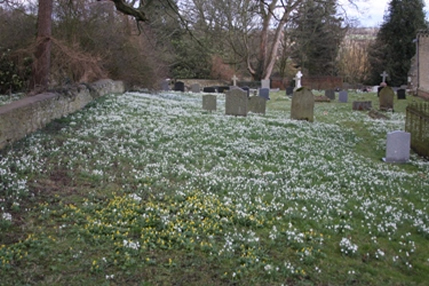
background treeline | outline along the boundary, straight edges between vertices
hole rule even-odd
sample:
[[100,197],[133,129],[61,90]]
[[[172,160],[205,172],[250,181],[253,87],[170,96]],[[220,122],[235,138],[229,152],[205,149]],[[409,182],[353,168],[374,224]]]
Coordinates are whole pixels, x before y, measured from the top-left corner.
[[[306,76],[341,76],[345,82],[353,83],[378,84],[380,80],[379,74],[385,70],[392,76],[392,84],[400,85],[405,83],[415,49],[414,40],[417,30],[427,28],[423,11],[424,5],[421,0],[391,1],[388,12],[380,29],[356,28],[356,24],[342,12],[335,0],[318,1],[314,0],[272,1],[241,0],[237,1],[215,0],[210,1],[192,0],[178,2],[171,0],[153,1],[144,8],[150,20],[137,24],[132,17],[117,12],[113,1],[75,0],[56,0],[54,4],[52,19],[52,41],[50,87],[78,82],[89,82],[105,77],[124,80],[129,87],[157,88],[162,78],[197,78],[229,80],[233,74],[255,80],[274,77],[292,79],[297,70],[301,70]],[[34,61],[35,37],[37,30],[37,2],[25,1],[27,3],[11,5],[0,4],[0,93],[27,90],[31,75],[31,66]],[[287,9],[279,4],[286,2],[291,6]]]

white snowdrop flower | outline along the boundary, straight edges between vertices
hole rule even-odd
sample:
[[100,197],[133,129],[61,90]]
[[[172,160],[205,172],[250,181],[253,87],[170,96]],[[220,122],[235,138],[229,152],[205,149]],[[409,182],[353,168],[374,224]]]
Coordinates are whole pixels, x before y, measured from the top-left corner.
[[2,215],[2,219],[8,221],[12,221],[12,215],[9,213],[3,213]]

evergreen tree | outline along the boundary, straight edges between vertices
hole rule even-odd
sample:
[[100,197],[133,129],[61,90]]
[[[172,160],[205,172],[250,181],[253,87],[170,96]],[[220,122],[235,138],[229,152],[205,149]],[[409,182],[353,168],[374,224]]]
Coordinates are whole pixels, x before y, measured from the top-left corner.
[[369,58],[371,74],[369,84],[378,84],[381,80],[380,74],[385,70],[389,75],[388,84],[394,86],[399,86],[407,83],[407,77],[411,64],[411,58],[415,55],[416,49],[414,41],[418,29],[427,29],[427,23],[425,22],[424,5],[423,0],[391,0],[389,4],[388,13],[384,15],[384,21],[381,26],[376,39],[369,52]]
[[293,53],[293,57],[295,61],[305,73],[312,76],[323,75],[337,75],[336,62],[337,56],[340,45],[345,35],[346,28],[342,27],[343,19],[336,16],[337,0],[322,1],[307,0],[303,2],[295,21],[295,28],[292,33],[291,38],[295,45]]

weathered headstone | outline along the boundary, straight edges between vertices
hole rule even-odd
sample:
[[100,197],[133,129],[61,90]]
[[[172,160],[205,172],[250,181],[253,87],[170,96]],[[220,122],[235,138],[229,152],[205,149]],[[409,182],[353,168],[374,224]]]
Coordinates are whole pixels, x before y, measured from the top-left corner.
[[203,92],[210,93],[215,93],[217,92],[216,87],[204,87],[203,90]]
[[327,90],[325,90],[325,96],[332,100],[335,100],[335,91],[331,89]]
[[216,95],[208,94],[204,95],[203,96],[203,109],[212,112],[210,111],[215,111],[217,110],[216,99]]
[[259,91],[259,96],[265,98],[266,100],[270,100],[269,94],[270,90],[269,88],[261,88]]
[[176,91],[179,91],[184,92],[185,90],[185,86],[183,82],[179,81],[174,84],[174,89],[172,90]]
[[309,89],[304,87],[296,90],[292,98],[291,105],[291,119],[301,120],[305,120],[313,122],[314,118],[314,96]]
[[379,104],[379,109],[383,111],[393,110],[394,108],[394,96],[395,94],[392,88],[387,86],[380,91]]
[[248,111],[251,112],[256,113],[265,114],[266,110],[266,101],[267,101],[264,97],[258,96],[253,96],[249,98],[248,107]]
[[344,91],[340,91],[339,94],[339,102],[342,103],[347,103],[348,101],[348,92],[343,90]]
[[261,80],[261,88],[266,88],[270,89],[270,81],[269,79],[267,80]]
[[218,89],[219,94],[220,93],[224,93],[224,92],[229,90],[231,88],[228,86],[219,86]]
[[406,90],[401,88],[402,89],[398,89],[397,92],[397,99],[400,100],[405,100],[406,98]]
[[294,88],[290,86],[286,88],[286,95],[288,96],[292,96],[293,94],[293,92]]
[[370,101],[354,101],[353,104],[352,109],[355,110],[361,111],[364,110],[371,110],[372,108],[372,102]]
[[232,89],[226,93],[225,100],[225,114],[228,115],[243,116],[247,116],[248,106],[248,100],[247,91],[240,89]]
[[194,83],[191,87],[191,92],[195,93],[199,93],[200,91],[200,86],[197,82],[195,85]]
[[410,156],[411,133],[396,130],[387,134],[386,153],[386,157],[382,160],[388,163],[405,163],[409,160]]
[[165,80],[161,82],[161,90],[164,91],[168,91],[170,89],[169,86],[169,82],[166,80]]

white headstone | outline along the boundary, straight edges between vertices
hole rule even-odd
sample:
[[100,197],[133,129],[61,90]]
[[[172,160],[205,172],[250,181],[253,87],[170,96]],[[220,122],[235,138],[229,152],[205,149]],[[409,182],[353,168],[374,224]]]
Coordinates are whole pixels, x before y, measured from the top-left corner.
[[405,163],[409,160],[410,156],[411,133],[406,132],[397,130],[387,134],[386,157],[382,160],[388,163]]
[[295,81],[295,89],[297,89],[301,88],[301,79],[303,75],[302,75],[301,71],[298,71],[294,79]]
[[262,81],[261,79],[261,88],[266,88],[270,89],[270,82],[269,78],[268,80],[263,79]]

